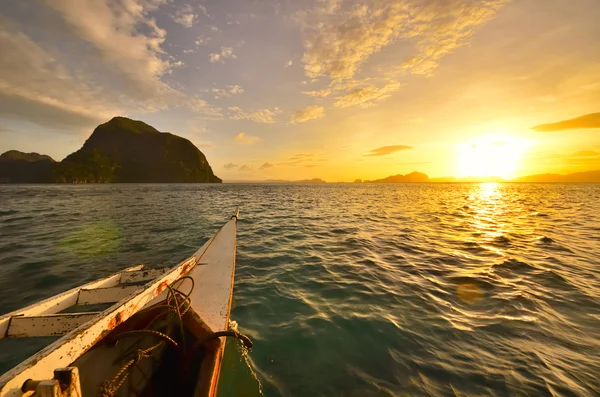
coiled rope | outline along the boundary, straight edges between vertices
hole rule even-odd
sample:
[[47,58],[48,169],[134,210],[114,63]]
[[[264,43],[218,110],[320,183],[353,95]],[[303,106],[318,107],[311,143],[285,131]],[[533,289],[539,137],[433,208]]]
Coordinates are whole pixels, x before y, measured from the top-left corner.
[[[105,381],[101,384],[99,391],[99,397],[114,397],[127,379],[135,368],[147,378],[146,374],[137,366],[142,359],[152,358],[153,354],[158,354],[167,343],[172,346],[180,353],[186,350],[185,332],[183,322],[183,316],[191,309],[191,295],[195,287],[195,280],[189,276],[183,276],[167,286],[168,290],[164,304],[153,306],[144,310],[148,312],[162,309],[150,322],[144,329],[122,332],[109,339],[117,344],[120,339],[136,336],[143,336],[120,355],[115,362],[127,360],[115,374],[112,378]],[[224,336],[229,336],[241,340],[246,348],[250,349],[253,344],[250,338],[236,331],[220,331],[211,334],[193,344],[192,352],[207,341]],[[136,348],[142,341],[144,336],[151,336],[161,339],[157,344],[144,349]],[[184,293],[179,289],[185,280],[190,280],[191,285],[188,293]],[[138,395],[130,383],[130,393]],[[176,333],[181,340],[179,344],[175,339]]]

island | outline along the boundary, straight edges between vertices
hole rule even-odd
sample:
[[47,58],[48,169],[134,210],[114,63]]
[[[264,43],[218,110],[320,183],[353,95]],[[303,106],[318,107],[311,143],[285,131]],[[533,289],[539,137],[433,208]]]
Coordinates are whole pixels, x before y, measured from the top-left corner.
[[364,181],[364,183],[416,183],[429,182],[429,177],[425,174],[418,172],[414,172],[404,175],[400,174],[391,176],[381,179]]
[[36,153],[25,153],[15,150],[10,150],[0,155],[0,183],[28,183],[32,182],[43,183],[50,183],[54,181],[53,172],[56,161],[49,156]]
[[160,132],[146,123],[123,117],[115,117],[109,121],[96,127],[81,149],[69,155],[60,162],[56,162],[49,157],[35,153],[28,154],[12,150],[0,156],[0,181],[7,183],[184,183],[222,183],[221,179],[215,176],[204,154],[188,140],[167,132]]

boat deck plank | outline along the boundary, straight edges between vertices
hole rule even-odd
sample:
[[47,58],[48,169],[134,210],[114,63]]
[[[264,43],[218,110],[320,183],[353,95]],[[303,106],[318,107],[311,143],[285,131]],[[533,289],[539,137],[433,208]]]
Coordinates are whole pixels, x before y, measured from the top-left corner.
[[12,318],[7,333],[7,338],[37,337],[56,336],[63,335],[80,326],[99,314],[99,312],[82,312],[84,313],[55,314],[36,316],[21,316]]
[[123,272],[142,270],[143,265],[137,265],[109,276],[69,290],[26,307],[6,314],[0,317],[0,339],[5,337],[12,317],[21,316],[31,316],[49,314],[54,314],[64,310],[76,304],[80,290],[84,288],[86,289],[101,288],[117,286],[119,283]]
[[234,272],[235,268],[236,234],[236,226],[237,218],[233,218],[225,225],[214,238],[213,242],[199,258],[199,263],[189,274],[197,283],[191,295],[191,306],[214,332],[227,330],[228,326]]
[[130,295],[144,286],[133,285],[131,286],[118,286],[106,288],[85,289],[81,289],[77,301],[77,305],[89,305],[96,304],[117,302]]

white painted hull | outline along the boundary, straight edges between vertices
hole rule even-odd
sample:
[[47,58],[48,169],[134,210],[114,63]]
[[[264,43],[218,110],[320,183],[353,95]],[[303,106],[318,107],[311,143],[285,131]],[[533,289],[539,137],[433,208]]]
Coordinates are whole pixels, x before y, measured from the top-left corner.
[[[185,339],[204,341],[213,333],[228,330],[235,264],[237,213],[208,241],[190,257],[171,269],[156,269],[144,270],[142,265],[126,269],[122,272],[77,288],[0,317],[0,338],[64,335],[58,340],[0,377],[0,397],[25,395],[21,389],[27,380],[46,381],[41,385],[29,382],[28,388],[41,387],[36,395],[52,396],[57,382],[54,371],[65,367],[76,368],[78,386],[84,397],[97,395],[99,385],[119,369],[118,350],[134,344],[130,341],[115,343],[116,348],[106,341],[121,339],[127,332],[162,323],[152,317],[165,307],[165,299],[170,296],[169,302],[178,302],[170,286],[182,277],[190,277],[196,283],[189,296],[191,302],[185,315],[179,315],[179,321],[185,329],[180,336]],[[225,344],[219,337],[197,345],[198,352],[203,358],[200,364],[196,356],[189,358],[198,371],[183,382],[192,382],[188,388],[196,396],[215,396],[221,360]],[[149,389],[153,382],[132,370],[129,387],[121,386],[115,395],[121,396],[138,394],[141,387]],[[113,302],[119,301],[103,312],[95,313],[58,313],[72,306]],[[153,334],[138,337],[134,346],[152,343]],[[167,370],[155,365],[150,369],[159,376],[167,376]],[[65,394],[67,389],[63,381],[60,397],[76,394]],[[163,346],[162,358],[168,357],[170,350]],[[131,286],[132,282],[146,282],[141,286]],[[164,315],[165,319],[173,309],[168,307]],[[56,377],[67,376],[59,372]],[[152,354],[157,355],[158,347]]]

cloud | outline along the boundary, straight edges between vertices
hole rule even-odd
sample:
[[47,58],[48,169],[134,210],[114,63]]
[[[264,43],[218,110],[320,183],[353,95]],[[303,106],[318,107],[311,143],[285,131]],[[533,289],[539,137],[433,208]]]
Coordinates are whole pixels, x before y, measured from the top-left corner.
[[372,150],[367,154],[364,156],[383,156],[391,154],[400,151],[413,149],[413,147],[412,146],[400,145],[395,145],[393,146],[386,146],[377,148]]
[[186,54],[192,53],[196,51],[195,49],[185,49],[184,48],[183,53]]
[[206,101],[202,99],[198,98],[194,98],[188,102],[188,108],[201,116],[201,118],[209,120],[220,120],[225,119],[221,108],[215,106],[210,104]]
[[294,20],[300,25],[304,38],[304,53],[302,59],[305,75],[310,79],[325,77],[335,83],[353,79],[369,59],[386,47],[396,44],[403,46],[398,54],[410,54],[396,60],[399,74],[404,71],[416,74],[431,74],[438,64],[441,58],[462,46],[468,44],[476,29],[493,18],[497,10],[510,0],[448,0],[442,1],[420,0],[367,0],[360,2],[346,2],[331,0],[321,0],[316,7],[296,13]]
[[272,168],[275,166],[272,163],[266,162],[262,165],[261,165],[260,169],[262,170],[265,169]]
[[202,11],[203,14],[208,18],[210,18],[211,17],[208,12],[206,7],[202,5],[196,5],[197,8]]
[[253,168],[250,166],[246,165],[242,165],[239,169],[239,171],[246,172],[253,171]]
[[237,85],[226,85],[224,89],[222,89],[214,88],[210,91],[215,94],[215,99],[217,99],[221,97],[229,97],[233,95],[240,94],[244,93],[244,89],[241,86]]
[[196,47],[198,47],[206,44],[212,39],[209,37],[204,37],[198,36],[195,42]]
[[238,167],[238,165],[234,163],[228,163],[224,165],[224,168],[227,169],[233,169]]
[[262,141],[262,137],[247,135],[245,132],[241,132],[233,138],[236,143],[247,145],[251,145],[259,142]]
[[233,49],[230,47],[222,47],[220,53],[213,53],[209,54],[209,60],[211,63],[215,63],[219,62],[223,63],[225,58],[226,59],[235,59],[237,58],[235,54],[233,54]]
[[241,108],[237,107],[229,107],[229,112],[228,117],[233,120],[249,120],[260,123],[264,123],[271,124],[275,123],[274,116],[280,112],[278,108],[276,108],[273,110],[268,109],[264,109],[253,112],[244,112]]
[[372,106],[374,102],[383,100],[390,97],[393,92],[399,90],[400,84],[396,82],[392,82],[380,88],[370,85],[364,87],[352,89],[342,96],[336,98],[333,106],[340,108],[353,107],[351,106],[367,107]]
[[303,91],[302,93],[306,95],[318,98],[323,98],[327,97],[332,94],[333,90],[329,88],[327,89],[312,91]]
[[312,120],[317,119],[323,118],[325,115],[324,111],[324,107],[320,106],[310,106],[304,109],[294,111],[292,119],[290,123],[294,124],[295,123],[301,123]]
[[300,153],[292,156],[286,161],[280,163],[277,165],[290,166],[298,166],[303,165],[307,163],[324,162],[329,161],[325,158],[321,156],[323,155],[319,153]]
[[293,61],[292,60],[289,60],[287,63],[286,61],[285,68],[291,67],[293,65]]
[[318,154],[312,153],[299,153],[301,154],[297,154],[290,157],[290,160],[294,160],[310,158],[314,157]]
[[[187,28],[191,28],[193,25],[195,20],[197,19],[198,15],[194,14],[192,6],[187,4],[178,9],[174,15],[170,15],[173,21]],[[204,7],[204,11],[206,14],[206,10]]]
[[538,125],[531,128],[534,130],[540,132],[554,132],[570,130],[585,129],[600,129],[600,113],[593,113],[571,119],[561,121],[554,123]]
[[183,64],[162,49],[167,32],[160,28],[151,14],[167,1],[160,0],[122,0],[102,1],[41,0],[34,5],[24,4],[23,7],[35,7],[45,14],[44,37],[31,37],[23,32],[28,26],[6,18],[0,19],[0,116],[21,119],[64,132],[79,133],[109,119],[116,114],[147,113],[171,108],[184,107],[217,117],[218,111],[206,104],[199,106],[197,98],[185,94],[161,80]]
[[[11,26],[4,25],[5,21],[0,21],[0,89],[0,116],[14,117],[57,129],[73,127],[84,128],[93,126],[119,112],[120,106],[114,101],[104,101],[109,94],[101,88],[77,79],[69,73],[68,68],[53,54],[39,46],[23,33],[14,32]],[[137,91],[133,90],[130,94],[137,96]]]

